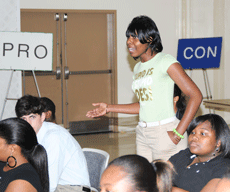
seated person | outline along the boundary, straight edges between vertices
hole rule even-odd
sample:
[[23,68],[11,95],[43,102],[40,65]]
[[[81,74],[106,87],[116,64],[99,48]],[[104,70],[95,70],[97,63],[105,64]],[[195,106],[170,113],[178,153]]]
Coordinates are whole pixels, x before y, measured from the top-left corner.
[[44,106],[45,117],[45,121],[50,122],[56,123],[56,118],[55,114],[56,110],[55,103],[54,105],[53,101],[46,97],[42,97],[41,100]]
[[39,143],[38,145],[36,134],[30,124],[25,121],[21,119],[15,118],[11,118],[0,121],[0,162],[0,192],[6,191],[29,192],[49,192],[48,164],[47,159],[47,155],[45,149]]
[[50,185],[50,191],[60,191],[65,188],[72,188],[76,191],[82,191],[82,190],[90,187],[89,177],[86,160],[82,150],[79,144],[73,136],[64,128],[54,123],[49,122],[45,122],[45,116],[43,103],[41,102],[40,98],[29,95],[25,95],[17,101],[15,109],[17,117],[21,118],[25,120],[31,124],[37,135],[38,141],[46,149],[48,157],[48,162]]
[[184,114],[186,107],[187,104],[186,103],[185,95],[181,92],[180,88],[175,84],[174,85],[174,99],[173,97],[174,105],[174,110],[176,114],[177,119],[181,120]]
[[181,151],[170,158],[169,160],[174,166],[176,173],[174,182],[173,192],[179,191],[183,192],[184,191],[200,192],[204,187],[211,187],[215,186],[220,179],[224,174],[230,165],[230,161],[229,157],[230,153],[230,131],[228,126],[222,117],[218,115],[214,114],[207,114],[202,116],[196,117],[190,124],[187,130],[189,136],[188,141],[189,148]]
[[172,165],[164,161],[156,160],[152,163],[151,163],[145,158],[141,156],[137,155],[126,155],[117,158],[111,162],[103,173],[101,179],[100,184],[101,188],[101,192],[106,192],[110,191],[123,192],[139,191],[148,192],[171,192],[172,182],[173,170]]

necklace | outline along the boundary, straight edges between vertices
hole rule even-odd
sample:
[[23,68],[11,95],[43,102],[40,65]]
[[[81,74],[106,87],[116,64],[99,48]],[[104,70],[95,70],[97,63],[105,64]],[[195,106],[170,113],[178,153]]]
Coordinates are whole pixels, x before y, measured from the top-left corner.
[[208,162],[214,158],[215,158],[215,156],[211,157],[206,161],[200,161],[199,156],[196,156],[198,163],[201,163]]
[[206,161],[200,161],[200,160],[197,155],[193,154],[195,155],[191,155],[190,158],[190,159],[194,159],[193,160],[187,167],[189,170],[191,166],[195,164],[196,165],[198,165],[198,163],[202,163],[204,166],[206,162],[207,163],[215,157],[216,156],[211,157]]

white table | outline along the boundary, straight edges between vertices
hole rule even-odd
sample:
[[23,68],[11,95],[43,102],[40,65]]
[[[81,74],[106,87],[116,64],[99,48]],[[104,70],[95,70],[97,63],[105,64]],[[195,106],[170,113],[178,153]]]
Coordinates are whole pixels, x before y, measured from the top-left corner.
[[206,108],[217,110],[224,111],[229,111],[230,113],[230,99],[221,99],[219,100],[204,100],[203,103],[205,105],[205,109]]

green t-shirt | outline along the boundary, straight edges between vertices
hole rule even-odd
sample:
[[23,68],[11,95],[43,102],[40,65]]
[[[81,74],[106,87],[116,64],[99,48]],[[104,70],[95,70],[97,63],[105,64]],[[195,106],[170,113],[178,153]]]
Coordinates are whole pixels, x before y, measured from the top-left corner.
[[140,121],[151,122],[159,121],[165,119],[175,116],[173,105],[174,81],[170,77],[167,72],[168,68],[174,63],[179,63],[174,57],[168,54],[162,53],[158,53],[150,60],[144,63],[139,62],[135,65],[134,70],[133,81],[132,88],[139,101],[140,105],[139,117]]

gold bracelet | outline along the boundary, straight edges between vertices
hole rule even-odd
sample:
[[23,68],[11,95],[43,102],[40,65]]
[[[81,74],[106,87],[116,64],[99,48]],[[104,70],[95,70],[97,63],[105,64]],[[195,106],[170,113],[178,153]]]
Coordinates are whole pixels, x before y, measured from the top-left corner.
[[173,132],[182,139],[184,139],[184,136],[177,132],[177,131],[174,127]]

